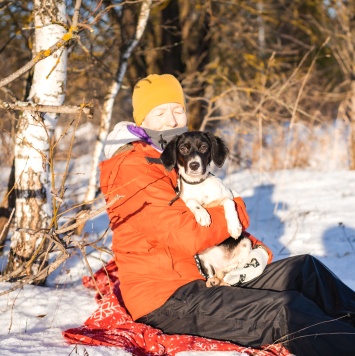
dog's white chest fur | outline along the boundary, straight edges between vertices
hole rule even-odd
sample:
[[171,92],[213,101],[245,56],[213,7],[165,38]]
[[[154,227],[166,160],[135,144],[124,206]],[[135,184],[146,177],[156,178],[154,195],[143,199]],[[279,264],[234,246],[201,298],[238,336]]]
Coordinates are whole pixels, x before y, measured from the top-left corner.
[[[237,238],[241,235],[242,227],[237,214],[233,197],[238,195],[226,187],[220,179],[209,173],[205,179],[197,184],[192,184],[188,183],[182,179],[179,180],[180,197],[195,216],[197,222],[203,226],[209,226],[211,222],[211,219],[209,214],[205,208],[221,205],[224,207],[226,220],[228,227],[228,231],[232,237]],[[180,174],[184,177],[184,172],[182,167],[179,167]]]
[[200,183],[195,185],[191,184],[186,184],[182,183],[182,188],[180,185],[181,194],[180,196],[185,202],[191,199],[195,200],[201,205],[205,207],[210,207],[220,205],[225,198],[233,199],[232,191],[226,188],[220,179],[210,174],[204,181]]

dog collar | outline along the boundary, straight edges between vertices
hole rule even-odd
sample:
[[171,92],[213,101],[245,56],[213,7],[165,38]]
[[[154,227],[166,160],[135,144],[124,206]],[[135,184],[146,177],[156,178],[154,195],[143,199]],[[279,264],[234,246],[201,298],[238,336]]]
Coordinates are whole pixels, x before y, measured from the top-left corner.
[[198,269],[201,275],[206,279],[208,279],[208,275],[203,272],[202,268],[201,261],[198,254],[196,254],[195,256],[194,254],[194,258]]
[[[196,182],[192,182],[188,181],[181,175],[179,175],[180,182],[181,180],[182,180],[186,183],[192,185],[196,185],[201,183],[207,179],[210,175],[214,175],[213,174],[209,172],[207,176],[205,178],[201,178],[200,180]],[[180,188],[179,190],[178,185],[175,189],[175,191],[177,194],[169,203],[168,205],[170,206],[180,197],[182,190],[181,186],[182,188],[181,182],[180,184]]]
[[176,194],[177,193],[175,197],[170,201],[168,205],[170,206],[180,197],[181,193],[181,189],[178,188],[178,185],[175,189]]
[[186,183],[191,185],[195,185],[199,184],[203,182],[211,175],[213,175],[213,174],[209,172],[205,178],[201,178],[200,180],[195,182],[195,181],[192,182],[187,180],[182,175],[178,176],[180,177],[180,180],[182,180]]

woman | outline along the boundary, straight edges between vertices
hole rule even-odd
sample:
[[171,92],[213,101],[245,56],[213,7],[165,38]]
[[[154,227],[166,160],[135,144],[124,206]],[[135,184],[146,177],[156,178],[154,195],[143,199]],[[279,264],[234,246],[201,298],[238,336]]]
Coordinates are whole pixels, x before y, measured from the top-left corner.
[[[282,342],[286,348],[297,355],[355,355],[355,293],[330,272],[321,262],[309,255],[297,256],[271,263],[272,253],[264,244],[245,232],[252,242],[253,248],[251,255],[258,263],[251,267],[235,271],[232,282],[239,283],[241,274],[246,276],[245,282],[232,287],[220,286],[207,288],[195,262],[194,255],[224,240],[229,236],[222,206],[208,209],[213,223],[208,227],[200,226],[190,211],[179,198],[169,207],[169,202],[176,196],[175,189],[177,180],[176,171],[167,172],[158,160],[165,144],[176,135],[186,131],[187,121],[185,99],[180,83],[172,75],[150,75],[137,83],[133,92],[133,114],[136,125],[125,122],[117,124],[108,138],[105,153],[108,159],[101,163],[101,188],[108,203],[118,195],[122,197],[108,209],[113,236],[113,250],[119,272],[121,292],[126,306],[133,319],[160,329],[169,334],[188,334],[229,341],[256,348],[266,344]],[[235,197],[236,208],[244,230],[248,227],[249,222],[243,201]]]

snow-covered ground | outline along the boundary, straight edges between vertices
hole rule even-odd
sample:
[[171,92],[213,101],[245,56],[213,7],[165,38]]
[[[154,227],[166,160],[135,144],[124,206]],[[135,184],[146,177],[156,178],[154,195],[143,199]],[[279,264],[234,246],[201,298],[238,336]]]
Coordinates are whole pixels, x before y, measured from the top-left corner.
[[[276,260],[292,255],[308,253],[318,257],[340,277],[346,284],[355,289],[354,265],[355,261],[355,172],[343,171],[317,172],[292,170],[266,174],[253,173],[246,171],[228,175],[224,180],[226,184],[237,191],[245,199],[252,223],[248,230],[272,248]],[[0,297],[0,355],[106,355],[128,355],[126,351],[115,348],[67,345],[61,334],[62,330],[81,325],[97,307],[94,298],[95,292],[86,289],[80,285],[81,276],[89,274],[82,255],[78,252],[52,275],[48,280],[47,287],[28,286]],[[108,219],[104,213],[85,224],[86,239],[94,240],[101,235],[108,225]],[[90,266],[95,270],[110,259],[110,255],[98,251],[88,250]],[[217,355],[214,353],[185,352],[180,355]],[[7,283],[0,283],[0,293],[9,289],[11,285]],[[109,234],[104,243],[109,247],[111,239]],[[239,354],[235,352],[223,352],[223,356]]]

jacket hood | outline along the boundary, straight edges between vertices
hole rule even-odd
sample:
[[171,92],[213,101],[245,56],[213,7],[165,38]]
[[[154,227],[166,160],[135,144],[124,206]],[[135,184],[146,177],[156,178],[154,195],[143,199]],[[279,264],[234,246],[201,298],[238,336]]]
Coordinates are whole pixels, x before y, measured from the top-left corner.
[[104,148],[104,153],[107,159],[111,158],[116,151],[123,146],[129,143],[134,142],[140,140],[140,138],[133,134],[128,130],[128,125],[135,125],[131,122],[123,121],[116,124],[114,128],[107,137]]

